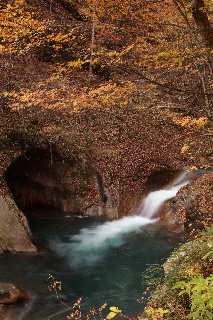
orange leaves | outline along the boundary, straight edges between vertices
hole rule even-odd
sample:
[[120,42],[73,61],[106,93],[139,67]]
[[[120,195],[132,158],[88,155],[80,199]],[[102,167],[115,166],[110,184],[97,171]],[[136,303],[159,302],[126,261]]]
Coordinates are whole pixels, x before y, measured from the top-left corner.
[[22,53],[28,51],[30,48],[51,42],[56,49],[56,50],[60,48],[60,44],[67,42],[73,39],[74,36],[67,32],[52,32],[48,31],[48,25],[47,21],[41,21],[37,20],[34,12],[28,11],[23,7],[10,6],[9,4],[1,10],[0,17],[0,29],[1,39],[0,52],[5,53]]
[[83,90],[82,93],[74,98],[73,104],[76,110],[76,112],[79,106],[90,107],[100,107],[121,106],[119,107],[125,106],[128,104],[129,98],[134,88],[133,84],[129,82],[125,84],[122,86],[117,86],[115,83],[111,82],[110,83],[103,85],[100,86],[94,89],[92,89],[88,91]]
[[25,0],[14,0],[14,2],[13,0],[14,6],[19,7],[21,7],[25,4]]
[[36,20],[33,13],[24,10],[24,8],[20,8],[14,7],[8,4],[2,11],[0,15],[0,21],[1,37],[2,43],[0,48],[1,52],[7,53],[8,52],[14,52],[19,51],[24,49],[27,50],[34,44],[35,44],[39,36],[42,35],[45,29],[45,25],[41,22]]
[[52,33],[46,36],[46,39],[51,41],[58,42],[67,42],[69,39],[70,33],[63,34],[62,32],[57,32],[59,33]]
[[188,152],[189,146],[188,144],[184,144],[182,148],[181,149],[181,153],[185,153],[187,150]]
[[127,82],[119,86],[112,82],[107,83],[94,88],[80,88],[82,89],[72,88],[72,90],[67,90],[66,83],[63,79],[56,77],[52,77],[44,82],[40,81],[31,88],[22,88],[18,91],[8,92],[3,93],[10,99],[10,105],[11,109],[17,110],[36,106],[48,109],[58,109],[67,108],[77,113],[82,107],[94,108],[111,107],[117,106],[122,107],[127,105],[130,97],[134,89],[133,83]]
[[[80,68],[84,65],[83,64],[88,62],[89,64],[90,60],[89,59],[83,60],[79,58],[79,59],[71,61],[69,61],[66,65],[67,67],[74,68]],[[66,72],[66,70],[64,67],[64,71]]]
[[173,122],[180,125],[180,126],[188,128],[200,129],[204,127],[207,124],[208,120],[206,117],[193,118],[188,116],[176,119],[178,118],[173,119]]

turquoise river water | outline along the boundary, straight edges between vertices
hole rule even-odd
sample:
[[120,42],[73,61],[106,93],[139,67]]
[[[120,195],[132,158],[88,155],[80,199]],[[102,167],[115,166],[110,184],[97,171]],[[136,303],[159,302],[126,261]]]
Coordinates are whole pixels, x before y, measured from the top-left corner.
[[71,306],[75,303],[77,299],[82,298],[81,309],[85,315],[88,311],[90,306],[99,307],[106,302],[110,306],[118,306],[126,315],[131,316],[141,312],[144,308],[141,298],[147,285],[143,280],[143,273],[151,264],[163,264],[175,246],[183,241],[184,234],[175,234],[170,232],[156,221],[137,216],[122,219],[110,222],[105,221],[101,219],[74,217],[52,210],[35,209],[29,213],[31,228],[40,252],[38,256],[26,254],[14,255],[15,254],[0,255],[0,271],[3,282],[15,283],[27,288],[33,298],[31,302],[22,306],[23,310],[17,319],[30,320],[64,320],[69,312],[55,297],[54,293],[49,291],[47,278],[50,273],[57,280],[62,281],[62,289],[60,296],[64,302]]

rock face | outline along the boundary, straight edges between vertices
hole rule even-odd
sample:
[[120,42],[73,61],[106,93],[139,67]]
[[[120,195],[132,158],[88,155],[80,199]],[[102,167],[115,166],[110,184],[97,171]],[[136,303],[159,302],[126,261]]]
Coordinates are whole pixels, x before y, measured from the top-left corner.
[[166,203],[162,212],[162,218],[170,228],[177,232],[182,231],[185,227],[189,232],[193,233],[197,230],[203,229],[211,225],[212,221],[213,194],[213,184],[212,186],[213,173],[209,173],[201,176],[197,176],[190,184],[182,188],[177,194],[176,198]]
[[[0,194],[2,194],[1,214],[2,218],[0,223],[1,233],[0,245],[1,251],[34,251],[29,230],[24,222],[24,216],[17,208],[23,211],[37,204],[45,205],[58,208],[66,212],[103,216],[113,220],[127,215],[134,214],[141,200],[148,192],[160,189],[172,180],[180,169],[193,163],[199,164],[201,150],[199,146],[202,140],[202,154],[207,157],[209,144],[204,135],[207,129],[197,130],[188,137],[193,140],[193,148],[199,151],[195,153],[193,160],[191,160],[191,149],[189,155],[180,152],[185,140],[188,129],[179,128],[170,118],[166,119],[159,109],[142,110],[125,108],[121,109],[109,108],[98,110],[88,108],[78,113],[72,113],[68,110],[63,111],[41,109],[20,111],[19,117],[14,117],[16,123],[10,126],[17,128],[6,133],[0,152]],[[8,215],[3,213],[10,211],[8,203],[14,208],[14,201],[17,206],[15,212]],[[3,115],[0,120],[6,122],[3,128],[7,128],[7,117]],[[16,241],[14,234],[21,238]],[[21,247],[19,243],[26,247],[26,250]],[[8,115],[8,122],[12,116]],[[21,231],[16,233],[16,228]],[[26,122],[21,123],[24,118]]]
[[9,320],[18,319],[22,312],[23,312],[23,307],[19,304],[29,299],[28,295],[26,293],[16,286],[12,284],[0,283],[0,320]]
[[[145,186],[148,177],[154,173],[153,180],[156,180],[155,171],[180,169],[184,166],[201,166],[203,161],[210,161],[210,125],[206,117],[209,112],[208,107],[204,107],[204,96],[200,88],[200,79],[197,73],[185,72],[174,63],[174,68],[154,67],[156,61],[136,67],[133,63],[140,58],[140,49],[131,46],[141,34],[141,30],[133,25],[128,18],[127,28],[123,26],[124,20],[106,27],[104,22],[108,17],[108,13],[102,17],[103,29],[95,38],[95,45],[103,52],[97,61],[87,66],[87,52],[91,45],[91,33],[88,28],[91,18],[91,10],[84,5],[84,1],[44,1],[30,0],[24,2],[23,10],[28,18],[28,10],[38,12],[38,23],[47,30],[41,33],[41,41],[34,37],[34,29],[29,32],[29,41],[22,37],[8,39],[2,59],[1,83],[3,84],[3,93],[0,98],[0,186],[0,194],[7,194],[9,198],[2,198],[0,213],[3,218],[0,223],[1,233],[0,246],[4,252],[17,245],[14,240],[8,240],[16,231],[17,226],[27,248],[28,231],[17,216],[23,218],[22,213],[3,214],[9,211],[8,202],[13,203],[8,193],[3,176],[9,165],[7,181],[18,207],[23,209],[38,203],[57,207],[65,211],[78,212],[90,215],[104,215],[110,218],[116,218],[133,213],[139,202],[149,190],[156,190],[151,182],[150,186]],[[90,167],[82,158],[80,162],[67,162],[62,159],[74,156],[73,144],[78,150],[78,156],[88,151]],[[145,40],[160,50],[154,28],[147,27],[147,32],[153,35]],[[115,51],[119,53],[124,52],[120,61],[107,53]],[[9,3],[22,7],[24,1],[0,1],[4,4]],[[206,78],[207,92],[211,87],[211,76],[207,71]],[[68,25],[74,30],[74,38],[67,29]],[[60,46],[58,42],[53,34],[59,34]],[[11,54],[6,53],[11,47],[15,47]],[[170,39],[170,30],[164,39]],[[60,68],[63,61],[67,67]],[[54,153],[51,149],[58,153],[61,157]],[[14,14],[15,22],[18,17]],[[44,148],[50,151],[45,153]],[[11,164],[11,159],[16,161]]]
[[[32,242],[32,238],[26,216],[22,213],[35,205],[43,205],[57,208],[64,212],[75,213],[92,216],[103,216],[109,219],[115,219],[127,214],[131,214],[131,210],[135,209],[141,200],[144,190],[140,178],[136,183],[132,181],[136,187],[130,194],[129,189],[124,189],[124,184],[118,184],[110,182],[109,176],[103,174],[97,167],[93,166],[87,161],[73,158],[67,159],[49,149],[36,148],[32,148],[24,153],[18,155],[9,165],[4,175],[7,185],[13,196],[13,200],[8,190],[0,199],[0,212],[1,216],[0,229],[0,252],[34,252],[36,249]],[[150,176],[146,183],[145,188],[148,192],[169,182],[178,172],[174,170],[167,170],[163,169],[156,174]]]
[[0,252],[36,252],[36,249],[32,242],[32,239],[30,231],[27,220],[23,213],[19,210],[14,202],[9,195],[5,196],[0,196]]
[[32,149],[16,159],[7,170],[6,177],[9,187],[13,194],[16,203],[20,209],[25,209],[37,204],[58,208],[65,212],[78,213],[87,215],[106,216],[110,218],[115,218],[117,208],[113,202],[105,185],[102,175],[98,170],[86,163],[74,160],[67,161],[56,153],[52,153],[43,149]]
[[0,283],[0,305],[3,304],[15,304],[24,301],[28,298],[26,293],[25,293],[20,289],[19,288],[12,284]]
[[212,185],[213,177],[213,173],[208,173],[210,174],[205,174],[194,180],[193,182],[178,193],[176,202],[177,210],[177,214],[180,218],[180,219],[184,220],[186,229],[193,233],[196,232],[196,229],[204,229],[212,224],[212,219],[213,197],[213,183]]

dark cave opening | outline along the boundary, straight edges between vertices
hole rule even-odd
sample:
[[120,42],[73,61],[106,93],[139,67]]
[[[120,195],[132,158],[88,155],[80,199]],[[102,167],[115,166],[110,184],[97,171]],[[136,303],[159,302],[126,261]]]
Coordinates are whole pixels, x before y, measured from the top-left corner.
[[19,208],[24,211],[28,210],[30,208],[37,207],[56,208],[63,211],[64,207],[64,202],[68,194],[68,193],[61,183],[61,176],[64,170],[58,170],[63,164],[66,165],[61,157],[57,154],[45,149],[31,149],[14,160],[10,165],[6,171],[5,176],[6,181],[16,203]]
[[164,188],[172,182],[182,171],[183,170],[171,169],[164,168],[156,171],[154,171],[149,175],[145,184],[145,188],[146,192],[147,193],[162,189]]

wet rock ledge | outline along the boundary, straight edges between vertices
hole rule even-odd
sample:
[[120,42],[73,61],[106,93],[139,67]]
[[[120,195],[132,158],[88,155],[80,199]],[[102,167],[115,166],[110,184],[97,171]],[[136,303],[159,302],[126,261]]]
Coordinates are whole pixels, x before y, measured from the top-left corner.
[[28,294],[21,289],[16,286],[12,284],[10,284],[0,283],[0,320],[16,319],[18,315],[22,310],[22,304],[27,301],[29,300],[29,298]]

